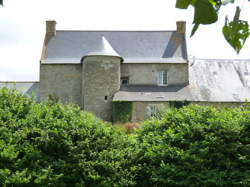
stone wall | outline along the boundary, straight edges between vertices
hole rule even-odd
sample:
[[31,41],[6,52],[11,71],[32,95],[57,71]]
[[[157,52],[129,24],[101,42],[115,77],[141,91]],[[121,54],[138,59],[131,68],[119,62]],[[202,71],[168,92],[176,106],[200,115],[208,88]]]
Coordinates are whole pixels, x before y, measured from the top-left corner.
[[84,99],[84,110],[86,110],[93,113],[97,116],[105,120],[110,121],[112,114],[112,102],[114,93],[118,91],[120,87],[120,58],[116,57],[100,56],[90,56],[85,58],[83,64],[83,89],[82,91]]
[[[150,117],[151,116],[153,111],[156,110],[163,111],[170,107],[169,103],[167,102],[133,102],[133,106],[132,121],[134,122],[138,121],[142,121]],[[226,107],[238,107],[243,105],[243,103],[239,102],[191,102],[191,104],[197,104],[203,106],[213,106],[217,108]]]
[[82,68],[81,64],[41,64],[40,67],[40,95],[42,100],[47,99],[49,95],[52,95],[60,98],[61,101],[65,103],[74,103],[79,105],[80,107],[82,104],[82,98],[81,94],[82,88],[81,89],[82,73]]
[[157,72],[160,71],[167,71],[168,73],[168,84],[171,85],[186,84],[189,82],[188,75],[188,63],[179,64],[175,63],[168,63],[160,64],[154,63],[156,64],[138,63],[123,63],[121,66],[121,76],[124,77],[129,77],[129,84],[134,85],[138,84],[149,85],[156,85],[157,83]]

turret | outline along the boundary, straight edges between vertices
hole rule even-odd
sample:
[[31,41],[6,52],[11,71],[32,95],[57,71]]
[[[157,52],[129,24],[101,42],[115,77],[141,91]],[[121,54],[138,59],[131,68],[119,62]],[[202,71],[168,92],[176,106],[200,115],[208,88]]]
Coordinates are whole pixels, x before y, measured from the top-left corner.
[[123,60],[121,56],[116,52],[106,38],[103,36],[100,37],[100,41],[99,45],[96,49],[84,56],[83,56],[81,61],[83,66],[83,83],[82,87],[83,105],[84,110],[94,113],[97,116],[105,120],[110,121],[112,116],[112,100],[114,95],[120,88],[120,65]]

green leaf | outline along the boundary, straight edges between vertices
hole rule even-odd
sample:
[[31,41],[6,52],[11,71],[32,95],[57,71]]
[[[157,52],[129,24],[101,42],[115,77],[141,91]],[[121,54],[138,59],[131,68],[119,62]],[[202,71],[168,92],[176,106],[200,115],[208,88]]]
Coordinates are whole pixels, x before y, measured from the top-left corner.
[[208,0],[198,0],[194,5],[195,10],[194,21],[195,24],[210,24],[214,23],[218,20],[218,16],[216,11],[214,7],[210,1]]
[[3,173],[0,172],[0,185],[4,185],[6,178]]
[[210,24],[215,23],[218,19],[217,11],[219,8],[219,2],[212,0],[214,1],[208,0],[199,0],[194,3],[194,7],[195,11],[193,23],[195,24],[192,30],[191,36],[193,36],[197,30],[200,24]]
[[176,0],[176,8],[185,9],[187,9],[190,4],[191,4],[192,0]]
[[190,37],[192,37],[195,33],[197,30],[199,26],[199,24],[195,24],[192,30]]
[[233,47],[235,51],[239,54],[240,51],[244,45],[246,40],[250,34],[249,25],[247,21],[244,21],[239,19],[240,13],[240,8],[238,7],[236,7],[236,11],[235,13],[234,20],[230,22],[229,22],[227,17],[226,16],[225,24],[222,31],[223,31],[223,34],[228,43]]

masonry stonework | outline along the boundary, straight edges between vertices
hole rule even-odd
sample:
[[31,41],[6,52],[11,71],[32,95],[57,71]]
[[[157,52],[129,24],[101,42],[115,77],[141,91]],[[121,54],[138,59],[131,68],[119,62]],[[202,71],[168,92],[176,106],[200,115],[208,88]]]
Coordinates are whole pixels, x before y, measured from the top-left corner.
[[160,71],[167,71],[168,73],[168,85],[177,85],[188,84],[189,80],[188,73],[188,63],[181,63],[177,64],[171,63],[166,63],[162,64],[158,63],[149,63],[151,64],[145,63],[125,63],[121,65],[121,77],[129,77],[129,84],[132,85],[157,85],[157,72]]
[[50,95],[58,97],[62,102],[67,103],[72,103],[77,104],[81,106],[82,100],[81,91],[82,72],[82,68],[80,64],[41,64],[40,67],[40,96],[42,100],[47,100]]
[[121,60],[119,57],[101,56],[88,56],[84,58],[83,65],[83,79],[84,81],[83,86],[84,110],[92,112],[99,117],[105,120],[111,121],[112,109],[112,104],[113,96],[120,88],[120,66]]

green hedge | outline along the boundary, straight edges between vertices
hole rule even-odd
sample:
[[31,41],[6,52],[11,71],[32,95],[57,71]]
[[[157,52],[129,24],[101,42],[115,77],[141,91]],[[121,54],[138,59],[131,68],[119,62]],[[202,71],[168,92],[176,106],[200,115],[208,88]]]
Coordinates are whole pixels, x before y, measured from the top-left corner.
[[123,123],[130,122],[132,118],[133,107],[133,103],[128,101],[114,101],[112,107],[113,123]]
[[129,161],[134,143],[129,136],[109,126],[89,113],[83,112],[76,106],[66,105],[49,101],[47,102],[35,103],[32,99],[28,98],[13,90],[0,89],[0,181],[8,186],[109,186],[126,186],[134,183]]
[[[129,135],[112,127],[90,114],[82,111],[77,106],[63,105],[59,102],[52,101],[37,103],[32,99],[26,97],[14,90],[0,89],[0,185],[13,186],[182,186],[250,186],[250,106],[235,108],[223,108],[219,110],[212,107],[205,107],[193,105],[186,106],[179,109],[174,108],[164,113],[161,118],[153,118],[145,122],[135,134]],[[124,104],[132,110],[132,103],[119,103],[115,106],[123,112]]]
[[174,109],[165,113],[161,120],[155,119],[150,121],[146,121],[143,127],[137,134],[137,154],[135,162],[138,167],[136,182],[143,186],[226,186],[250,186],[250,107],[245,107],[233,109],[224,109],[218,110],[212,107],[192,106],[188,106],[178,110]]

